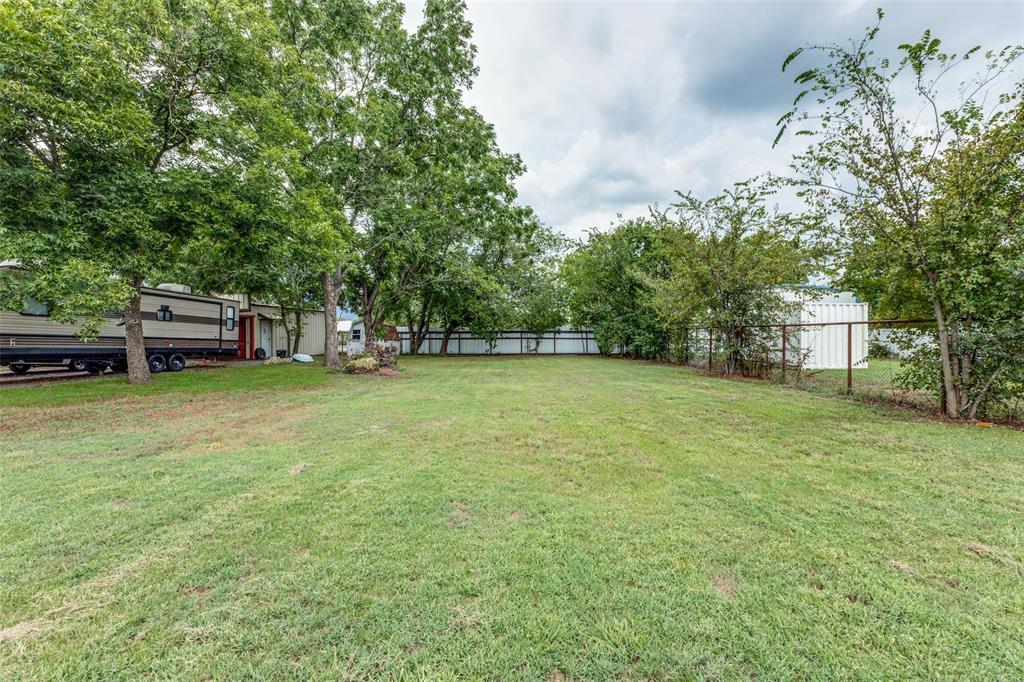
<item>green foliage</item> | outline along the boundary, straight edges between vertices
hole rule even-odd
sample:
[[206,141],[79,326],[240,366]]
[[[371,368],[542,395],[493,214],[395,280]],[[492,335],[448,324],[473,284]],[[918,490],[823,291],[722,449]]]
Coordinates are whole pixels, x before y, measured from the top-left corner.
[[876,56],[872,47],[880,27],[876,25],[853,45],[810,46],[803,51],[823,55],[825,64],[796,78],[814,94],[814,105],[796,106],[780,120],[780,135],[793,121],[812,126],[813,142],[792,161],[802,195],[820,216],[821,241],[832,246],[845,268],[841,281],[871,301],[876,314],[911,317],[934,316],[938,322],[936,344],[949,416],[974,416],[1005,387],[1013,386],[1023,359],[1020,343],[1024,305],[1020,255],[1024,250],[1024,118],[1024,82],[999,97],[992,107],[981,101],[1018,64],[1024,48],[1017,46],[986,54],[986,70],[961,89],[962,96],[947,109],[948,94],[941,87],[943,77],[959,68],[978,51],[976,47],[959,56],[940,51],[940,42],[927,31],[918,42],[900,45],[901,58],[895,62]]
[[[167,272],[192,236],[193,223],[179,219],[182,197],[192,204],[196,186],[204,186],[208,167],[216,164],[216,143],[232,112],[231,90],[248,77],[258,30],[251,31],[250,14],[241,3],[193,0],[171,3],[100,0],[13,0],[0,5],[0,221],[0,257],[20,262],[17,286],[5,286],[5,305],[14,305],[27,294],[51,303],[54,321],[82,320],[82,336],[92,336],[111,309],[122,308],[141,284]],[[129,347],[142,340],[128,336]]]
[[771,338],[759,339],[756,330],[743,330],[744,326],[776,324],[786,321],[800,304],[785,301],[779,287],[806,282],[815,270],[817,252],[801,244],[800,237],[803,227],[792,217],[765,206],[772,193],[765,186],[754,183],[742,183],[704,202],[690,194],[680,194],[680,201],[662,219],[661,235],[667,270],[665,278],[652,280],[654,306],[664,320],[675,327],[713,329],[722,336],[728,358],[727,371],[733,371],[744,353],[763,358]]
[[572,325],[591,328],[602,353],[621,353],[629,357],[646,358],[664,357],[668,350],[669,328],[654,306],[652,281],[666,277],[669,272],[661,220],[656,217],[622,221],[607,233],[591,232],[586,241],[566,257],[562,265],[561,273],[568,289],[568,306]]

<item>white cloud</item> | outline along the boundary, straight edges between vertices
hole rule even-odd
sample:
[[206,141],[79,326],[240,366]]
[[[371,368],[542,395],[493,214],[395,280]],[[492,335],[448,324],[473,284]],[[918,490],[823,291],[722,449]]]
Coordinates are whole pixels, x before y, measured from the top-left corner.
[[[574,237],[590,226],[605,227],[620,213],[629,217],[646,213],[647,204],[672,202],[676,188],[706,196],[743,179],[769,171],[783,172],[799,142],[791,138],[772,150],[776,119],[796,94],[788,75],[780,72],[781,61],[790,50],[809,41],[825,42],[857,37],[875,20],[873,2],[701,2],[673,3],[555,2],[550,3],[472,2],[469,7],[481,74],[467,100],[495,125],[503,150],[520,153],[530,170],[519,182],[521,201],[533,206],[544,221]],[[996,48],[1024,37],[1024,3],[962,2],[902,2],[889,6],[879,43],[890,46],[916,39],[927,26],[954,52],[978,44]],[[422,8],[411,4],[407,23],[416,25]]]

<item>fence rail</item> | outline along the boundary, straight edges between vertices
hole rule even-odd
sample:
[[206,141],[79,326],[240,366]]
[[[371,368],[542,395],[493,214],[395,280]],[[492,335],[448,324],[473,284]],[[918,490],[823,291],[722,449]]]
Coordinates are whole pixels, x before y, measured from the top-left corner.
[[712,372],[720,372],[793,384],[812,389],[869,397],[931,410],[941,410],[940,376],[936,375],[934,388],[920,388],[920,381],[913,381],[911,358],[918,349],[933,342],[935,321],[926,319],[884,319],[855,321],[808,322],[743,326],[730,330],[699,328],[683,329],[675,358],[688,365]]

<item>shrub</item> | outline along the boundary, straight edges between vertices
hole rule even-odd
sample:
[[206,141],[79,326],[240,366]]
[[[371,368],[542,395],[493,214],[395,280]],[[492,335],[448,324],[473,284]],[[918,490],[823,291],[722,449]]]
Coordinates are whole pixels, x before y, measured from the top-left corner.
[[352,359],[345,367],[344,372],[351,374],[368,374],[376,372],[380,369],[380,364],[375,357],[364,355]]

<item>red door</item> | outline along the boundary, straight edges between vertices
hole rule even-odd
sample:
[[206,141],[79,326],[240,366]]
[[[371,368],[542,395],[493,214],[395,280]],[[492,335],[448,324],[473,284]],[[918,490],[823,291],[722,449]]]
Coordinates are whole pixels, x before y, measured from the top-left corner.
[[247,348],[247,343],[248,333],[247,335],[248,322],[248,318],[242,318],[239,322],[238,345],[239,349],[238,356],[241,359],[248,359]]

